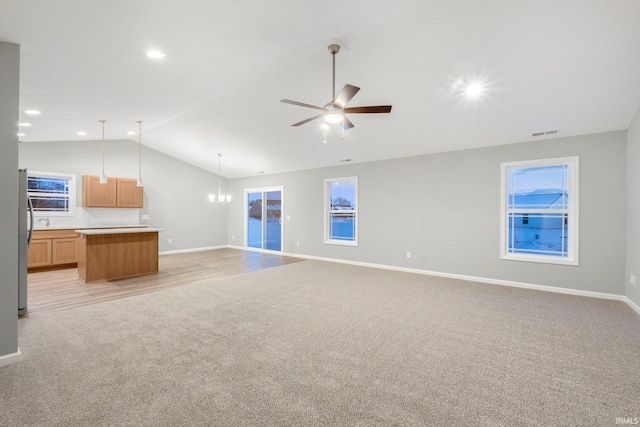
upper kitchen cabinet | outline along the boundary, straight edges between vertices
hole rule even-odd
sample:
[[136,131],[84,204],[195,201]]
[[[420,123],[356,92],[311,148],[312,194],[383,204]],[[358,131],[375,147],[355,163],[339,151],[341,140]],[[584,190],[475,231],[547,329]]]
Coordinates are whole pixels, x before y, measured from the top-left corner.
[[117,207],[126,208],[143,208],[143,188],[137,186],[137,179],[120,178],[116,178],[117,183],[116,200]]
[[82,178],[82,203],[83,207],[108,207],[113,208],[117,207],[116,200],[116,178],[110,177],[109,176],[107,184],[101,184],[99,176],[92,176],[84,175]]
[[109,177],[107,184],[100,184],[99,180],[99,176],[91,176],[85,175],[82,180],[83,184],[82,194],[83,196],[83,207],[118,208],[143,208],[143,187],[137,187],[137,179]]

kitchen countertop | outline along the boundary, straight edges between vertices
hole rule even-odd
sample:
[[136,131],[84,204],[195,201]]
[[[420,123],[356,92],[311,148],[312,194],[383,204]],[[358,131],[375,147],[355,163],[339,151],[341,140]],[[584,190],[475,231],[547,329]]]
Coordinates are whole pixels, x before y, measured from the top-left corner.
[[97,229],[79,229],[73,230],[79,234],[90,235],[120,234],[143,233],[165,231],[162,229],[147,227],[131,227],[129,228],[119,228]]
[[43,227],[34,227],[34,231],[60,230],[73,230],[77,232],[79,230],[104,229],[129,228],[144,228],[149,226],[147,225],[112,225],[110,226],[88,226],[80,228],[76,226],[65,226]]

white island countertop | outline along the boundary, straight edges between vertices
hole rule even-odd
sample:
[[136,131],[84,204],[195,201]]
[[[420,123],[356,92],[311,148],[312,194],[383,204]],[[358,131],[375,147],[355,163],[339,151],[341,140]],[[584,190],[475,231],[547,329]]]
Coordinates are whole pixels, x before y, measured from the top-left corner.
[[164,231],[163,229],[154,228],[148,227],[132,227],[128,228],[122,228],[100,229],[79,229],[73,230],[79,234],[90,235],[122,234],[141,233],[146,233]]
[[89,225],[83,226],[74,225],[68,226],[58,226],[42,227],[38,225],[40,224],[35,224],[34,231],[39,231],[62,230],[71,230],[75,231],[79,230],[100,229],[127,228],[138,228],[149,227],[146,225],[97,225],[93,226]]

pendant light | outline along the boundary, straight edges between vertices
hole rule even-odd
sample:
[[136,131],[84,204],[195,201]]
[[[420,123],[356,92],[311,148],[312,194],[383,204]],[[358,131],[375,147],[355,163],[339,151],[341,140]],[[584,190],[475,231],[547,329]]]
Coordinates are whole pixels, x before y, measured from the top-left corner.
[[104,164],[104,134],[105,124],[106,120],[99,120],[100,123],[102,123],[102,173],[99,180],[100,184],[107,184],[108,182],[107,176],[105,175]]
[[215,202],[218,203],[227,203],[231,201],[231,196],[229,195],[222,195],[221,192],[221,160],[222,154],[218,153],[218,188],[218,192],[217,201],[215,197],[216,196],[210,196],[210,200]]
[[140,187],[144,187],[144,185],[141,173],[141,157],[142,137],[142,121],[140,120],[136,122],[139,124],[139,175],[137,181],[137,186]]

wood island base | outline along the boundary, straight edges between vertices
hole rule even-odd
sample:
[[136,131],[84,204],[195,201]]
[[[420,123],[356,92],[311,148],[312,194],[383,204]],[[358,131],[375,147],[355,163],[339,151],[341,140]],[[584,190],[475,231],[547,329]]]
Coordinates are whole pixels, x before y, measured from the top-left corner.
[[158,272],[158,233],[158,229],[139,228],[141,229],[82,230],[76,230],[80,237],[78,241],[78,275],[86,282],[90,282],[122,278]]

